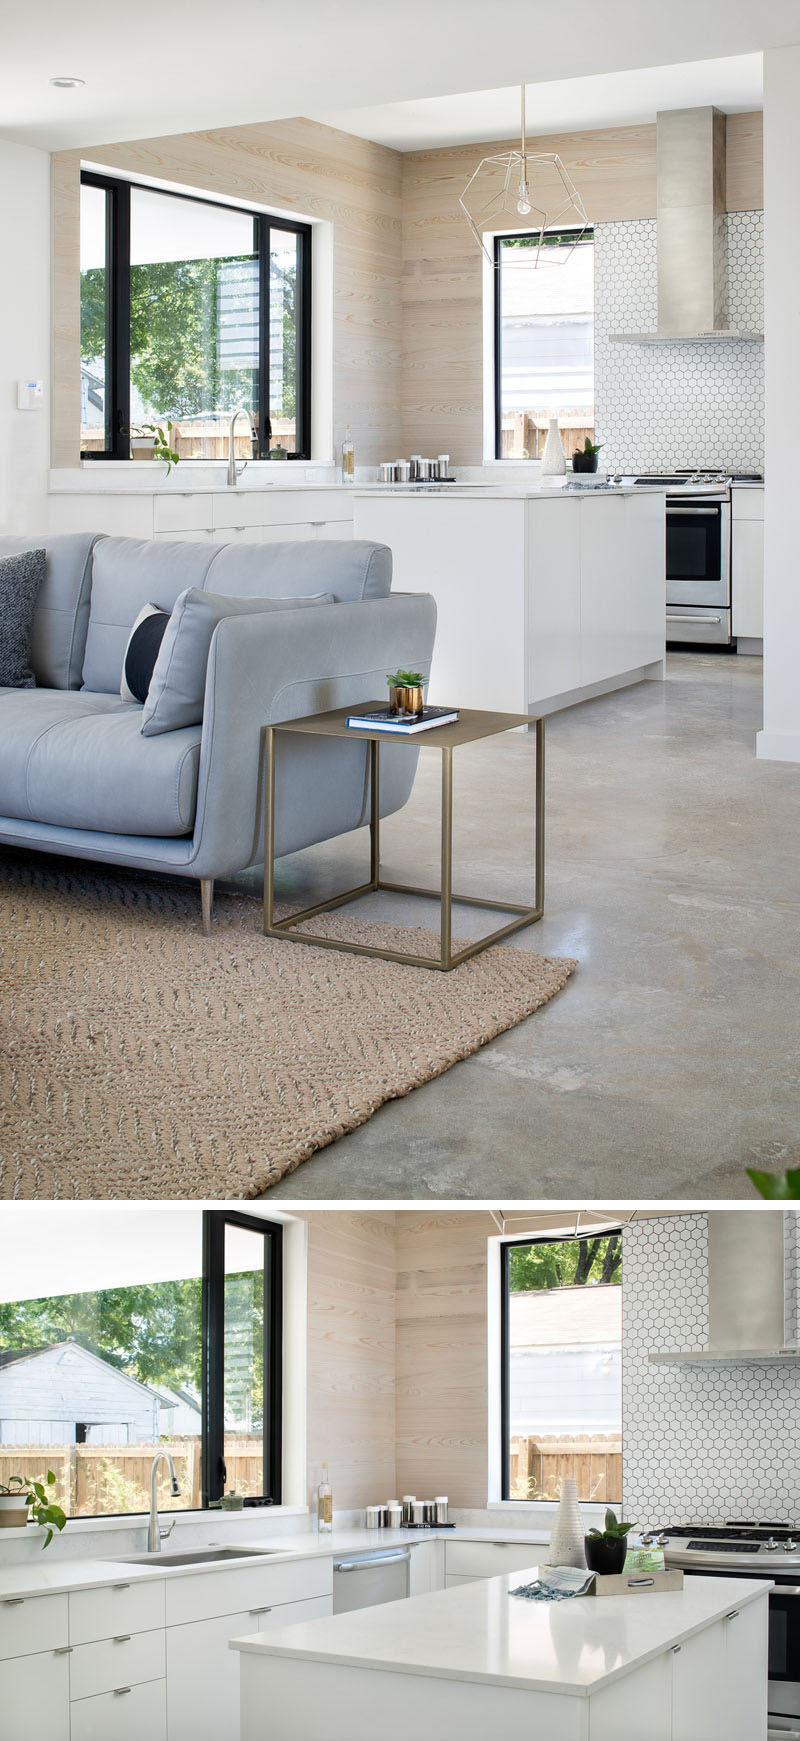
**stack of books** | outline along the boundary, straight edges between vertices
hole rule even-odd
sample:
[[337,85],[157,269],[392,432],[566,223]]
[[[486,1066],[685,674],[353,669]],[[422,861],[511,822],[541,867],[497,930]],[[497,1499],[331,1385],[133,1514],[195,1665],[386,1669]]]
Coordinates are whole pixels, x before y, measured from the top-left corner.
[[351,715],[346,720],[347,727],[405,735],[409,735],[458,721],[458,709],[426,706],[419,715],[411,716],[399,715],[387,707]]

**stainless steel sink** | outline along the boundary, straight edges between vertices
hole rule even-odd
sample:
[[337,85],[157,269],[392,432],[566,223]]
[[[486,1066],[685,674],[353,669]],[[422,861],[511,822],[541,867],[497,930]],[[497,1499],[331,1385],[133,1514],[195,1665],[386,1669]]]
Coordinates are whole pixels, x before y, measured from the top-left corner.
[[162,1565],[166,1567],[198,1565],[220,1563],[283,1552],[283,1549],[270,1549],[258,1547],[210,1547],[204,1549],[170,1552],[164,1551],[124,1557],[119,1559],[117,1563],[137,1565]]

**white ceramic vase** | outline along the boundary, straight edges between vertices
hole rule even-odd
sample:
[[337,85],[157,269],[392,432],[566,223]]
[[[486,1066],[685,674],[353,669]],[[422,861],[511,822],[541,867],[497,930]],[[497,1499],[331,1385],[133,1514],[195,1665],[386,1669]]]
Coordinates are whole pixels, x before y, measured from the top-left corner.
[[581,1520],[577,1496],[577,1483],[575,1479],[564,1478],[562,1482],[562,1492],[548,1550],[548,1563],[553,1566],[570,1566],[585,1569],[584,1528]]
[[557,417],[550,417],[548,433],[542,458],[541,471],[542,475],[549,476],[562,475],[566,473],[566,460],[560,436]]

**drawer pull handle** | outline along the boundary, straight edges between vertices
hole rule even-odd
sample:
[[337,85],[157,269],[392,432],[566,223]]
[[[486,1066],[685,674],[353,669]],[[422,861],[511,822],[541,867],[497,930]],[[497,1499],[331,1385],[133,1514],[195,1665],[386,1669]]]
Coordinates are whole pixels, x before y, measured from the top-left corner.
[[271,1606],[264,1606],[253,1608],[249,1611],[250,1616],[257,1616],[263,1614],[272,1612]]
[[682,1648],[682,1644],[678,1644],[672,1647],[672,1654],[677,1654],[681,1652]]
[[123,1687],[114,1689],[114,1695],[115,1697],[127,1695],[131,1693],[132,1689],[129,1685],[128,1687]]
[[118,1592],[130,1589],[130,1584],[126,1582],[127,1583],[117,1583],[112,1586],[112,1590]]
[[24,1598],[16,1598],[12,1599],[5,1599],[3,1605],[7,1607],[15,1607],[23,1605],[25,1600]]
[[130,1641],[131,1635],[117,1635],[111,1640],[115,1644],[120,1644]]
[[726,1616],[726,1620],[730,1621],[731,1620],[739,1616],[739,1610],[734,1610],[729,1612]]
[[54,1656],[60,1656],[72,1653],[73,1647],[71,1646],[66,1646],[62,1647],[57,1647],[54,1651]]

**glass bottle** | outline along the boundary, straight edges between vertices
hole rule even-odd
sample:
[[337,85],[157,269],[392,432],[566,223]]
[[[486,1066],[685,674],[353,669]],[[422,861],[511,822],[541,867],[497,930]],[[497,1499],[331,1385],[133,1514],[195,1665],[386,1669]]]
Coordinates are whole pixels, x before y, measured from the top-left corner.
[[349,424],[347,424],[341,451],[342,483],[349,484],[354,483],[354,449],[352,436]]
[[328,1479],[328,1467],[326,1463],[322,1468],[322,1478],[318,1486],[317,1501],[317,1512],[318,1528],[320,1532],[332,1532],[333,1518],[332,1491]]

